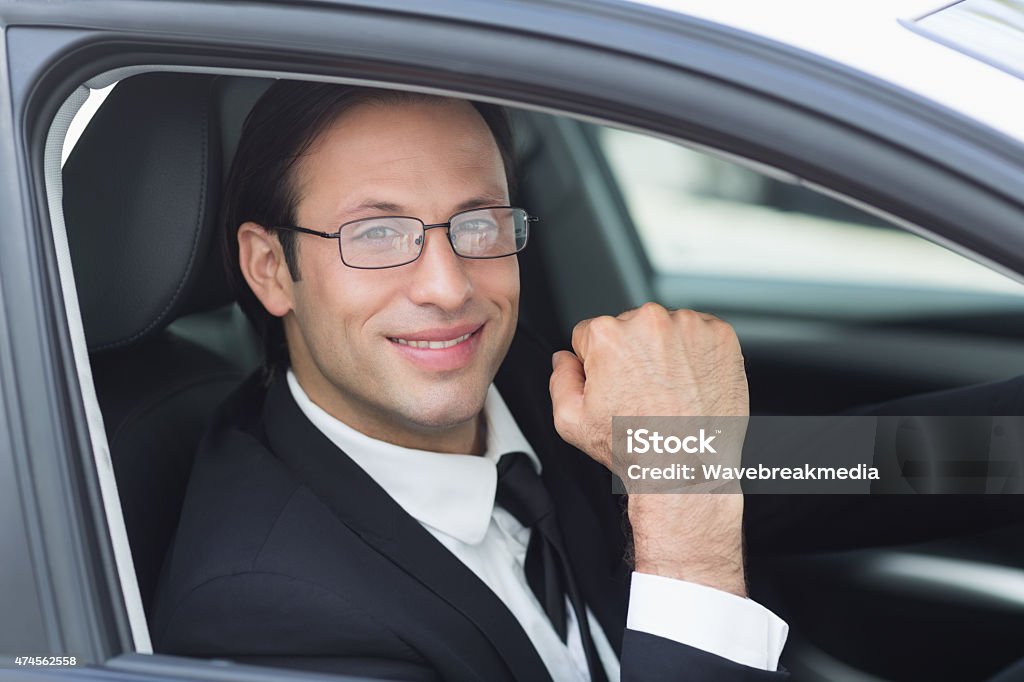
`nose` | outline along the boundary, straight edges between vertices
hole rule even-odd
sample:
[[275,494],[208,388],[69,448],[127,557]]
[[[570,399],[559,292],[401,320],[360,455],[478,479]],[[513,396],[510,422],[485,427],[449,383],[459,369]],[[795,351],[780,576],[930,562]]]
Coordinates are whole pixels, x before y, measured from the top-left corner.
[[448,238],[447,230],[443,228],[435,228],[426,230],[424,235],[425,239],[419,259],[412,264],[414,271],[410,286],[410,299],[419,305],[433,305],[451,314],[460,310],[474,293],[472,283],[464,269],[465,260],[456,255]]

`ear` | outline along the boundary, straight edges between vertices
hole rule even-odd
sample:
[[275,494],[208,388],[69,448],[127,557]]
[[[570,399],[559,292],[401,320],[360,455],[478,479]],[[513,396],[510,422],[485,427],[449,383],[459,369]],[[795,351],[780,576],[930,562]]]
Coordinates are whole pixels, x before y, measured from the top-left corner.
[[253,222],[245,222],[239,228],[237,234],[240,269],[251,290],[271,315],[282,317],[292,310],[294,301],[291,276],[284,256],[283,249],[276,234]]

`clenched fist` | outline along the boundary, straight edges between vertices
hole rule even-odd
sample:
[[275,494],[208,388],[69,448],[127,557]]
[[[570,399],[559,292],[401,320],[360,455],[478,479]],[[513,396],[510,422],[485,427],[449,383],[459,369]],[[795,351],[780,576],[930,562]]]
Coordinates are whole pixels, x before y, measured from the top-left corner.
[[[748,416],[749,408],[748,391],[739,341],[730,325],[713,316],[689,310],[669,310],[652,302],[614,317],[604,316],[580,322],[572,333],[573,352],[561,351],[554,355],[550,388],[555,428],[562,438],[611,469],[612,416]],[[636,570],[704,584],[745,596],[741,531],[743,503],[740,494],[634,494],[629,497],[629,518],[633,528]]]

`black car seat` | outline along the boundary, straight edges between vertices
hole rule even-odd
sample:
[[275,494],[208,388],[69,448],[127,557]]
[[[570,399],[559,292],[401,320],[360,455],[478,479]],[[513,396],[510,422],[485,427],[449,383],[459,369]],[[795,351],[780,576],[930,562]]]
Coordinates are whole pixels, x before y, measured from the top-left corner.
[[232,302],[215,236],[221,183],[245,114],[269,81],[171,73],[152,73],[130,77],[118,83],[85,129],[63,168],[65,219],[91,365],[142,598],[147,612],[168,544],[173,537],[194,452],[211,411],[259,362],[256,342],[248,324]]

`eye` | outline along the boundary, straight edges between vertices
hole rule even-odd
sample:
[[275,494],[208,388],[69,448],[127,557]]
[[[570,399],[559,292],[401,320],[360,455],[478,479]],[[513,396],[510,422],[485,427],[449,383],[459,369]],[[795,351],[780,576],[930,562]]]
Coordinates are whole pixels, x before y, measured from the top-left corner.
[[379,225],[369,226],[360,230],[353,239],[369,241],[375,241],[394,238],[401,234],[391,227]]
[[458,231],[461,233],[476,233],[490,230],[497,229],[497,225],[492,221],[481,218],[476,219],[472,219],[461,222],[458,227]]

